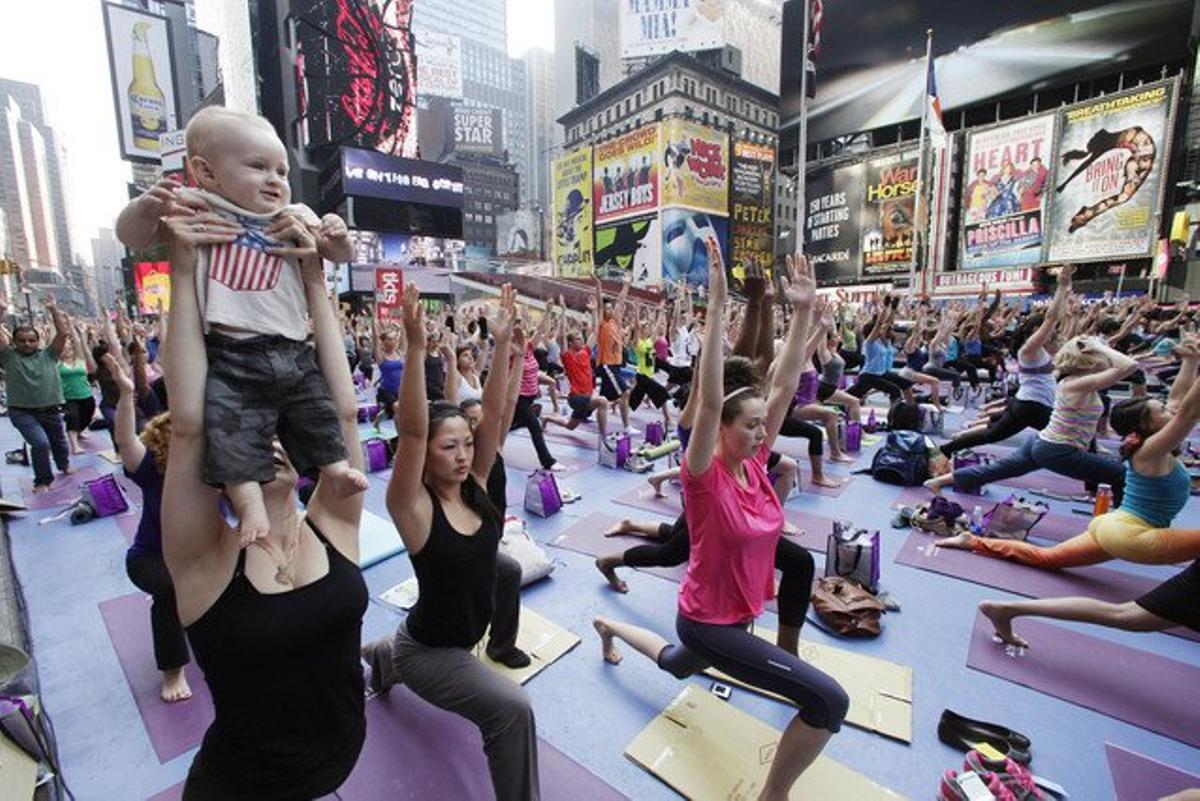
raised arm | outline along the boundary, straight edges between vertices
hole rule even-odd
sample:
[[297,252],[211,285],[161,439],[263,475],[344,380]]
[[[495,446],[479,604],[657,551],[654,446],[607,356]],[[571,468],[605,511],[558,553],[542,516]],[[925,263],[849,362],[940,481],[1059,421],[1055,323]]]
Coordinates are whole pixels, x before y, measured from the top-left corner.
[[[1170,419],[1162,429],[1150,436],[1134,456],[1134,460],[1147,459],[1156,459],[1170,455],[1187,439],[1200,419],[1200,382],[1195,381],[1197,361],[1200,356],[1200,341],[1190,340],[1177,347],[1176,352],[1181,355],[1180,380],[1186,372],[1189,378],[1185,381],[1189,385],[1185,395],[1178,402]],[[1175,394],[1174,386],[1171,393]]]
[[[485,486],[497,453],[502,444],[503,412],[505,405],[510,373],[520,371],[510,366],[510,360],[506,358],[494,359],[483,388],[482,398],[483,416],[474,433],[474,456],[471,473],[476,481]],[[515,293],[510,285],[504,284],[501,289],[499,313],[490,326],[497,354],[507,354],[511,343],[515,316]]]
[[723,397],[723,364],[722,341],[724,330],[724,307],[727,296],[726,276],[719,246],[714,238],[709,238],[706,243],[709,266],[709,302],[702,349],[699,359],[699,373],[702,379],[692,391],[700,393],[693,430],[684,456],[688,472],[695,477],[703,474],[710,466],[718,438]]
[[397,414],[398,446],[395,461],[404,469],[394,469],[387,489],[386,504],[408,551],[414,555],[423,548],[429,536],[432,514],[432,505],[423,486],[423,476],[428,437],[429,415],[425,383],[424,361],[426,340],[423,312],[418,289],[413,282],[404,286],[402,302],[402,319],[407,341],[406,361],[401,383]]
[[1186,338],[1175,349],[1175,354],[1180,360],[1179,370],[1173,383],[1166,401],[1167,408],[1172,411],[1177,411],[1196,381],[1197,366],[1200,361],[1200,342],[1194,339]]
[[132,474],[140,467],[146,452],[146,447],[138,436],[136,429],[136,417],[133,379],[111,354],[106,354],[102,359],[119,390],[119,397],[115,415],[113,436],[114,442],[119,450],[124,469]]
[[1034,355],[1044,348],[1053,335],[1065,310],[1072,291],[1072,277],[1076,268],[1071,264],[1065,264],[1060,270],[1055,295],[1045,313],[1043,321],[1021,347],[1018,357],[1026,361],[1031,361]]
[[1089,337],[1085,346],[1088,349],[1101,353],[1107,357],[1110,363],[1109,367],[1092,374],[1066,379],[1059,384],[1061,391],[1083,393],[1102,390],[1125,378],[1137,368],[1136,360],[1111,348],[1100,337]]
[[747,301],[738,337],[733,348],[733,355],[754,358],[758,347],[759,325],[759,318],[762,308],[765,289],[765,279],[760,269],[751,263],[744,269],[743,288]]
[[787,268],[790,279],[783,291],[793,310],[786,340],[779,355],[766,402],[766,446],[772,447],[795,393],[804,364],[802,354],[806,341],[816,294],[816,286],[811,267],[803,255],[798,252],[795,257],[789,256],[787,260]]
[[47,295],[44,301],[45,307],[53,322],[54,330],[54,336],[48,346],[55,357],[60,357],[63,348],[71,335],[70,323],[65,313],[58,308],[52,295]]

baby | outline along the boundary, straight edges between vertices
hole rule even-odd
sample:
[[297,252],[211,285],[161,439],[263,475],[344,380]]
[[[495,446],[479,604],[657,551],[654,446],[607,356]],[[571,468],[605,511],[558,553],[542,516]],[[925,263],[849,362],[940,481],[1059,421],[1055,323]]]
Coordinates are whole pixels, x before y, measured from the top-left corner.
[[349,262],[353,248],[344,221],[332,214],[320,220],[306,205],[290,205],[287,151],[268,121],[260,117],[216,106],[197,111],[186,128],[188,162],[199,189],[180,188],[164,181],[128,206],[118,222],[118,235],[131,247],[143,247],[159,218],[175,205],[207,209],[235,220],[245,231],[235,242],[199,248],[196,288],[204,323],[209,364],[205,400],[206,455],[203,474],[207,482],[224,487],[237,515],[243,545],[267,535],[269,524],[260,484],[274,480],[276,471],[272,438],[277,436],[298,472],[319,467],[322,481],[344,496],[367,489],[367,477],[350,467],[336,411],[308,335],[306,295],[296,260],[272,252],[286,244],[272,240],[268,234],[279,215],[286,211],[302,220],[313,234],[321,257]]

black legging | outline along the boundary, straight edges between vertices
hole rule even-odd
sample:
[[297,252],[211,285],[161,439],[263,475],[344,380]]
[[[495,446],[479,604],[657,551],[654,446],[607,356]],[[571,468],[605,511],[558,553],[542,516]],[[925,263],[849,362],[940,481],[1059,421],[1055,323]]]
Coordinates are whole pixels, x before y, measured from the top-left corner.
[[[775,567],[782,572],[778,595],[779,619],[783,625],[799,628],[803,625],[809,606],[815,569],[813,558],[810,553],[791,540],[780,538],[775,551]],[[684,515],[680,515],[673,524],[660,523],[657,543],[634,546],[624,552],[622,560],[627,567],[672,567],[685,563],[691,554],[688,530]]]
[[811,422],[795,419],[790,412],[782,422],[779,434],[788,437],[805,437],[808,441],[808,453],[810,457],[820,457],[823,453],[823,436],[820,428]]
[[510,430],[523,426],[528,430],[540,463],[544,469],[550,469],[556,462],[555,458],[549,452],[538,417],[534,413],[532,407],[536,397],[520,395],[517,400],[513,421]]
[[940,449],[945,456],[950,457],[957,451],[1002,441],[1030,427],[1040,431],[1048,424],[1052,409],[1043,404],[1033,401],[1013,399],[1000,416],[991,422],[985,430],[956,437],[942,445]]
[[871,391],[880,391],[886,393],[892,403],[900,401],[906,388],[911,387],[911,383],[894,373],[890,372],[882,374],[860,373],[854,385],[847,392],[862,401]]
[[838,352],[845,362],[844,369],[851,370],[862,366],[864,359],[860,350],[849,350],[839,348]]
[[972,389],[978,388],[979,384],[976,368],[972,363],[964,358],[960,358],[950,361],[944,362],[944,367],[953,370],[958,371],[967,378],[969,384]]
[[184,631],[178,615],[172,579],[168,571],[162,553],[150,553],[126,558],[126,568],[129,579],[137,588],[152,596],[150,612],[155,659],[159,671],[165,671],[180,668],[187,664],[190,658]]
[[948,380],[952,382],[953,389],[957,390],[961,384],[962,374],[957,371],[944,367],[928,364],[917,372],[920,372],[944,380]]

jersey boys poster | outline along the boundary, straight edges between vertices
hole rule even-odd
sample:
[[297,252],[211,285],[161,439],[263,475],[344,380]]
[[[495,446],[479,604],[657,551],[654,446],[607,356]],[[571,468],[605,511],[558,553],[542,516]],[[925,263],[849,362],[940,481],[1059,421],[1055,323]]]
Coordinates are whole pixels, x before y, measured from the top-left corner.
[[598,224],[610,220],[656,210],[659,200],[659,161],[661,154],[659,143],[659,126],[655,124],[639,128],[613,140],[597,145],[594,149],[593,184],[594,221]]
[[1012,124],[969,133],[964,165],[962,249],[960,265],[962,269],[1033,264],[1040,262],[1046,221],[1047,192],[1053,157],[1054,115],[1043,115]]
[[554,260],[557,275],[564,277],[586,276],[592,274],[593,258],[592,216],[589,189],[591,181],[592,150],[584,148],[555,160],[552,166],[554,245]]
[[881,275],[908,271],[913,255],[914,207],[917,180],[918,153],[914,151],[898,153],[868,160],[865,167],[866,181],[862,225],[863,275]]
[[744,276],[744,266],[748,263],[756,264],[770,274],[774,262],[773,195],[775,151],[773,147],[738,141],[734,143],[731,169],[730,202],[730,246],[729,262],[733,276],[739,279]]
[[865,165],[862,162],[816,171],[806,177],[805,251],[814,267],[815,276],[819,285],[854,282],[858,278],[861,259],[860,223],[865,191],[864,185]]
[[1057,261],[1151,256],[1156,238],[1156,217],[1161,207],[1162,174],[1168,157],[1168,141],[1176,83],[1163,81],[1061,110],[1055,194],[1052,205],[1048,260]]
[[727,192],[729,173],[729,152],[727,135],[711,128],[681,119],[672,119],[662,124],[662,205],[689,208],[723,215],[727,213]]

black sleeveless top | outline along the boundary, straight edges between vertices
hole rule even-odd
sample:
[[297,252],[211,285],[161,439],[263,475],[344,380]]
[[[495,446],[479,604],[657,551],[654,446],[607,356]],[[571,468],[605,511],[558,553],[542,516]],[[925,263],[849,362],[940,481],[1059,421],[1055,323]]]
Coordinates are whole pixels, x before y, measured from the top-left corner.
[[496,555],[501,534],[499,523],[484,520],[474,535],[463,535],[450,525],[437,495],[427,487],[432,503],[432,518],[429,538],[419,553],[410,556],[419,585],[419,599],[408,615],[407,628],[409,635],[418,642],[431,647],[449,647],[472,648],[479,642],[492,618]]
[[284,593],[264,595],[256,590],[244,574],[245,550],[240,552],[232,580],[210,609],[187,629],[188,639],[212,695],[216,718],[205,734],[191,771],[255,799],[310,799],[331,793],[343,783],[356,763],[365,738],[364,681],[360,659],[361,623],[369,596],[359,568],[332,546],[310,519],[305,521],[325,547],[329,565],[328,573],[312,583]]

